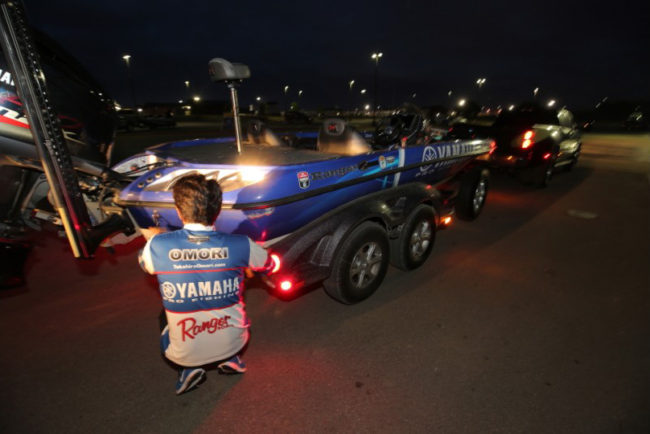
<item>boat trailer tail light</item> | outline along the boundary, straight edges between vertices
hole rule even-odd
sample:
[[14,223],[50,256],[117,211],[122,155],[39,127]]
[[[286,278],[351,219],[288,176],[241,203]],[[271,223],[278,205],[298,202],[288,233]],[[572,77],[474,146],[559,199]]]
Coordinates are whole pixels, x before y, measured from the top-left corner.
[[290,280],[287,279],[283,280],[279,283],[279,287],[281,291],[286,292],[290,291],[293,287],[293,282]]
[[523,140],[521,144],[521,148],[523,149],[527,149],[531,147],[534,142],[533,141],[535,134],[533,130],[529,130],[525,132],[523,136]]
[[270,274],[273,274],[279,271],[281,267],[281,260],[278,254],[273,253],[270,255],[273,263],[273,267],[270,272]]
[[549,153],[545,153],[543,156],[544,161],[545,160],[548,160],[551,156],[553,154]]
[[446,226],[450,225],[452,221],[452,217],[451,216],[447,216],[442,219],[442,224]]

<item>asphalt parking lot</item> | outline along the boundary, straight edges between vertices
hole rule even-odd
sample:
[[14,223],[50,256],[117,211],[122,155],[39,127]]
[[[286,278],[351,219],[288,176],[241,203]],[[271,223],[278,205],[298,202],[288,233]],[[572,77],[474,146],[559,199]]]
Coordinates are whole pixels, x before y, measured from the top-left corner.
[[[377,294],[354,307],[338,304],[319,289],[287,302],[254,287],[245,296],[252,323],[252,339],[245,356],[250,372],[238,377],[226,377],[209,370],[207,380],[197,390],[177,398],[173,392],[175,372],[158,354],[158,320],[160,301],[155,282],[141,272],[135,257],[141,241],[117,248],[114,255],[102,250],[94,261],[74,261],[65,242],[48,234],[40,235],[27,267],[27,287],[0,293],[0,319],[4,348],[0,357],[0,432],[433,432],[648,433],[650,424],[650,134],[586,134],[581,162],[573,171],[558,173],[547,189],[538,190],[522,185],[503,174],[495,174],[484,212],[476,222],[458,222],[438,234],[434,252],[423,267],[409,273],[391,269]],[[180,136],[186,126],[176,130],[138,131],[118,137],[119,152],[127,154],[164,137]],[[197,136],[212,132],[194,129]]]

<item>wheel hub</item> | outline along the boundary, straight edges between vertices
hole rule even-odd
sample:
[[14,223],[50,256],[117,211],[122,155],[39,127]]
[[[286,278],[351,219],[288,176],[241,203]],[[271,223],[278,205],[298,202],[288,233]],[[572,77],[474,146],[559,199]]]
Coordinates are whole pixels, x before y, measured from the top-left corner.
[[375,242],[368,242],[361,247],[355,254],[352,260],[350,271],[350,279],[353,285],[357,288],[362,288],[367,286],[373,282],[380,272],[383,255],[381,246]]
[[475,213],[479,211],[484,201],[486,194],[486,183],[485,179],[481,178],[475,190],[473,200],[472,202],[473,210]]
[[410,242],[410,252],[413,259],[418,260],[427,250],[431,242],[432,234],[431,225],[429,221],[423,220],[418,223],[411,235]]

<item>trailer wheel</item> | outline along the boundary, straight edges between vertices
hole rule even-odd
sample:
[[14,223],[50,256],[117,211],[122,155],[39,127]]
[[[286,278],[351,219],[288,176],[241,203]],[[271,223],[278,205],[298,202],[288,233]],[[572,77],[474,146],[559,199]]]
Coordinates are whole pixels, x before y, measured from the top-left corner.
[[383,280],[387,271],[389,259],[389,244],[386,232],[378,223],[364,222],[354,229],[350,235],[342,242],[333,265],[330,277],[323,282],[324,290],[332,297],[343,304],[352,304],[362,301],[374,293]]
[[487,196],[489,185],[487,169],[476,168],[463,175],[455,209],[459,219],[469,221],[476,219],[480,214],[484,205]]
[[430,254],[435,240],[435,215],[433,210],[430,206],[422,204],[415,208],[406,221],[398,239],[392,242],[391,249],[391,264],[400,269],[408,271],[419,267],[426,261]]

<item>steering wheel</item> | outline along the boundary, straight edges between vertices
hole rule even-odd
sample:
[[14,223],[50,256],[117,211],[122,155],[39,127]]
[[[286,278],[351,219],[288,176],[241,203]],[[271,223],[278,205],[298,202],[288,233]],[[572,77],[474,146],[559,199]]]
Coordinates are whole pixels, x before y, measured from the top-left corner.
[[380,124],[376,129],[374,135],[374,143],[379,147],[385,147],[393,144],[398,143],[405,128],[403,120],[398,117],[390,117],[390,123],[386,124]]

